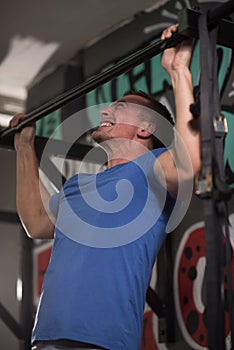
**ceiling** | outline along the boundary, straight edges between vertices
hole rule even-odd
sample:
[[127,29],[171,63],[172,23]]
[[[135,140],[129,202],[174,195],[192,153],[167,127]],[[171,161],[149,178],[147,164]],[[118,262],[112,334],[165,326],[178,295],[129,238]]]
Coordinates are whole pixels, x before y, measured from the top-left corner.
[[[66,63],[71,59],[81,50],[123,25],[133,20],[136,15],[143,11],[149,12],[165,4],[169,0],[52,0],[41,1],[29,0],[1,0],[0,23],[1,23],[0,40],[0,113],[12,114],[23,111],[22,106],[27,98],[28,91],[35,82],[35,78],[39,79],[54,71],[60,65]],[[188,5],[191,0],[184,0],[184,6]],[[15,107],[9,104],[12,100],[16,101]],[[182,6],[179,1],[175,1],[175,5]],[[228,0],[213,0],[223,2]]]
[[125,23],[132,20],[135,15],[141,11],[150,10],[164,4],[167,0],[93,0],[52,0],[40,1],[24,0],[20,1],[10,0],[2,0],[0,17],[1,29],[0,38],[1,42],[0,51],[0,95],[8,96],[12,93],[16,97],[23,98],[25,94],[25,89],[14,90],[14,86],[28,86],[34,77],[43,70],[50,71],[54,69],[59,65],[66,62],[71,58],[81,49],[89,45],[94,41],[107,34],[115,28]]
[[24,0],[20,1],[10,0],[2,0],[0,17],[1,21],[1,32],[0,36],[1,40],[0,57],[1,60],[9,47],[10,40],[17,34],[23,37],[32,36],[44,42],[55,42],[60,45],[58,50],[55,55],[54,62],[65,61],[70,57],[78,50],[88,44],[91,40],[103,35],[109,31],[115,26],[127,20],[132,18],[135,14],[158,4],[160,5],[166,2],[165,0],[102,0],[52,0],[40,1]]

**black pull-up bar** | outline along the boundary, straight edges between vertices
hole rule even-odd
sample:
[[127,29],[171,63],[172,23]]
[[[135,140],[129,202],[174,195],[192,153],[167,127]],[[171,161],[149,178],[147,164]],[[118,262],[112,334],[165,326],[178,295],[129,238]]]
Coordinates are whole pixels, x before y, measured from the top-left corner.
[[226,16],[230,14],[234,11],[234,0],[233,0],[226,2],[212,10],[208,10],[207,14],[208,18],[208,26],[210,22],[214,22],[220,20],[221,18]]
[[[96,75],[85,82],[55,98],[27,114],[23,120],[15,127],[11,128],[6,128],[0,132],[0,138],[4,138],[13,134],[19,131],[23,128],[62,107],[66,104],[86,94],[101,85],[117,77],[130,69],[159,54],[167,48],[175,46],[187,37],[197,37],[198,28],[198,18],[201,13],[193,10],[187,10],[181,12],[179,16],[179,32],[174,34],[172,38],[165,40],[159,40],[139,50],[121,61],[109,69]],[[220,34],[218,37],[218,44],[234,48],[234,23],[226,20],[220,20]],[[232,0],[209,12],[209,22],[216,21],[222,17],[231,13],[234,9],[234,1]],[[227,43],[227,37],[229,38]]]
[[9,136],[20,130],[31,123],[38,120],[68,103],[86,94],[101,85],[117,77],[133,67],[154,56],[162,52],[167,47],[175,45],[180,42],[185,38],[183,35],[176,33],[171,39],[163,41],[158,41],[140,50],[126,58],[122,60],[117,64],[109,69],[96,75],[85,82],[55,98],[29,113],[26,116],[16,127],[11,128],[7,128],[0,133],[0,138],[4,137]]

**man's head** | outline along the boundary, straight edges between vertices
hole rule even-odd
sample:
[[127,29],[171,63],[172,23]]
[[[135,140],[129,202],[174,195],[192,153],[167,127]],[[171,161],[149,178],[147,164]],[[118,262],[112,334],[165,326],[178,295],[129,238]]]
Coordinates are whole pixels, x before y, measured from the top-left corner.
[[158,101],[151,95],[140,90],[138,91],[132,90],[124,95],[125,96],[129,95],[133,96],[138,96],[142,98],[140,102],[141,105],[147,108],[143,108],[143,112],[141,116],[143,120],[148,120],[155,125],[154,131],[149,138],[151,141],[151,145],[150,149],[154,149],[162,147],[167,147],[173,142],[174,136],[174,121],[168,109],[162,103]]
[[[130,91],[121,98],[111,104],[106,108],[100,111],[101,120],[99,128],[92,134],[94,140],[99,143],[114,139],[127,139],[139,142],[140,143],[149,149],[169,146],[173,139],[173,121],[167,108],[147,94],[141,91]],[[166,134],[166,139],[165,136],[165,127],[169,129]],[[168,128],[168,124],[172,126]]]

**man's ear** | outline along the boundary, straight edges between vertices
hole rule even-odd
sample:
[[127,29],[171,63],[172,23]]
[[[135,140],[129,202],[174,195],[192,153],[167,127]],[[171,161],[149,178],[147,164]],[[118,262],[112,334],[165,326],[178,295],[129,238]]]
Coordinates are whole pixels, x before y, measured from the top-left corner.
[[154,133],[155,129],[155,125],[152,123],[148,122],[144,121],[146,122],[142,122],[140,127],[138,129],[138,137],[143,138],[147,138]]

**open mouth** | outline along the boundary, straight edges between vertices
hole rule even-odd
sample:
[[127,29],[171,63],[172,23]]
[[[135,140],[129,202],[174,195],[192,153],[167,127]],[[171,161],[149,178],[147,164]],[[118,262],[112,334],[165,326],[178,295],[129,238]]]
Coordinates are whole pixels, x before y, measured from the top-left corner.
[[100,127],[109,127],[114,125],[114,122],[108,121],[104,121],[100,123]]

